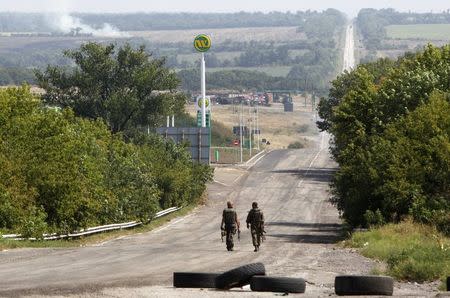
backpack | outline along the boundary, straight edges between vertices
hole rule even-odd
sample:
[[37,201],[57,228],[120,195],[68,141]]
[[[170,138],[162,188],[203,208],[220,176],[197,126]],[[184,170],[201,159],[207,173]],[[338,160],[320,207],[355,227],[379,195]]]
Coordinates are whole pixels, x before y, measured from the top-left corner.
[[226,225],[231,225],[235,224],[235,222],[236,214],[234,210],[228,208],[223,211],[224,221]]
[[258,209],[253,209],[252,212],[253,212],[252,216],[252,220],[251,224],[255,226],[258,226],[262,221],[262,214],[260,210]]

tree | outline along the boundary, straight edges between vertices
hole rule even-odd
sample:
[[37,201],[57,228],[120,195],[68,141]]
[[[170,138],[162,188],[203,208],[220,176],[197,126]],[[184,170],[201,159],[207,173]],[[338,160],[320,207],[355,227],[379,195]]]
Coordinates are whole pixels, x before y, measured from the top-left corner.
[[174,92],[179,82],[175,73],[166,68],[164,59],[154,59],[146,52],[144,46],[134,50],[128,43],[117,49],[114,44],[104,45],[92,42],[82,45],[78,50],[68,50],[64,52],[65,56],[73,60],[75,67],[71,69],[64,68],[57,66],[48,66],[44,72],[37,71],[36,76],[39,84],[46,92],[43,98],[46,104],[72,108],[77,116],[93,119],[101,118],[105,120],[112,132],[116,133],[137,126],[157,126],[166,115],[176,114],[184,110],[185,97]]
[[345,218],[352,226],[367,225],[371,214],[382,215],[381,221],[400,221],[404,216],[412,215],[416,220],[434,224],[449,234],[449,187],[450,183],[449,168],[450,161],[449,140],[449,85],[450,45],[439,48],[429,45],[421,53],[405,55],[396,62],[384,60],[360,66],[350,72],[345,73],[333,81],[328,99],[322,100],[319,109],[319,114],[324,120],[318,123],[319,127],[332,133],[334,138],[331,147],[334,159],[339,163],[339,168],[334,177],[332,184],[333,200]]

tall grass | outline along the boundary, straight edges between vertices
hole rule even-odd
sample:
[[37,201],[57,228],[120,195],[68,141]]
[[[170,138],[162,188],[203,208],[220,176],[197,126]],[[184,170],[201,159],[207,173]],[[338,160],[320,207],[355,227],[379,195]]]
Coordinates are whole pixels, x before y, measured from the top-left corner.
[[450,238],[446,237],[435,229],[429,226],[418,224],[409,220],[398,224],[390,224],[365,232],[355,232],[350,239],[344,242],[345,246],[360,248],[360,252],[365,256],[383,261],[387,263],[387,270],[385,273],[394,277],[400,280],[414,281],[418,282],[431,281],[441,278],[442,279],[450,275]]

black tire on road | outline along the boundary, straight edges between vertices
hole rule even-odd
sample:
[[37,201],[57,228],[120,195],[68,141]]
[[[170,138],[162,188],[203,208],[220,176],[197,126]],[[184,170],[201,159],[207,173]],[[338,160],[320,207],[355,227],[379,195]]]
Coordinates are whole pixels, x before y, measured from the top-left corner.
[[216,279],[216,287],[220,289],[229,289],[235,287],[241,287],[250,283],[251,278],[256,275],[265,275],[265,266],[261,263],[253,263],[247,265],[241,266],[231,270],[227,271],[220,275]]
[[447,291],[450,291],[450,276],[448,277],[447,277],[446,281],[446,285]]
[[262,276],[253,276],[250,281],[250,286],[252,291],[274,292],[293,293],[304,293],[306,286],[305,280],[301,278],[274,277]]
[[338,295],[382,295],[393,296],[393,280],[391,277],[383,276],[366,276],[346,275],[341,276],[335,276],[335,293]]
[[221,273],[212,273],[190,272],[173,272],[173,286],[181,288],[215,288],[215,280]]

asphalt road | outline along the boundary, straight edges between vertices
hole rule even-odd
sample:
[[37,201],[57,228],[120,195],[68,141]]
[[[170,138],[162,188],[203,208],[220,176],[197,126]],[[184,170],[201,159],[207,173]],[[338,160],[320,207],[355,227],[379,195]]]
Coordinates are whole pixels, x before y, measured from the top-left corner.
[[[318,136],[316,148],[301,150],[278,150],[270,152],[249,169],[238,169],[229,171],[218,169],[217,182],[209,186],[210,199],[207,205],[199,208],[193,213],[152,232],[119,239],[96,246],[73,249],[23,249],[0,252],[0,293],[64,293],[98,289],[105,286],[170,285],[173,271],[223,271],[237,265],[259,261],[263,262],[273,273],[302,275],[299,269],[306,266],[314,266],[321,261],[315,256],[305,255],[306,246],[330,243],[335,240],[339,221],[337,213],[327,202],[327,182],[334,167],[327,152],[327,135]],[[243,226],[241,241],[236,244],[236,251],[228,253],[220,239],[220,215],[227,199],[234,201],[241,222],[244,222],[252,201],[258,201],[265,214],[268,234],[260,252],[254,254],[249,231]],[[286,268],[296,257],[302,265]]]
[[351,24],[347,26],[346,31],[346,36],[344,48],[343,67],[344,72],[345,70],[350,71],[350,69],[354,68],[356,64],[355,63],[355,51],[354,46],[355,48],[354,37],[354,29],[353,24]]

